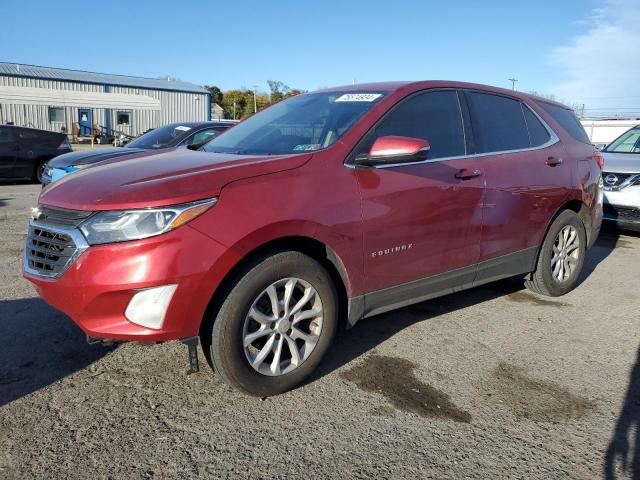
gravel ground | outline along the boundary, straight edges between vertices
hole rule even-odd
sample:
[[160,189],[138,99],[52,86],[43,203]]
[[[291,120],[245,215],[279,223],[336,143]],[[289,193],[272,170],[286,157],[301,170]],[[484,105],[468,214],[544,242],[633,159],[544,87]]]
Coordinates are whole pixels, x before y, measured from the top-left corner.
[[[72,321],[37,299],[33,287],[19,276],[20,255],[29,208],[37,201],[38,185],[0,185],[0,228],[4,237],[0,260],[0,478],[173,478],[214,477],[277,478],[294,477],[321,478],[601,478],[608,464],[620,478],[640,478],[640,438],[640,389],[638,269],[640,262],[640,236],[605,232],[589,253],[580,287],[559,299],[544,298],[522,290],[520,282],[509,281],[467,291],[369,319],[339,337],[320,371],[305,385],[292,392],[262,401],[241,395],[225,385],[205,366],[199,374],[186,376],[186,347],[175,342],[152,346],[125,344],[108,348],[88,345]],[[619,460],[625,456],[628,464],[638,469],[623,471]]]

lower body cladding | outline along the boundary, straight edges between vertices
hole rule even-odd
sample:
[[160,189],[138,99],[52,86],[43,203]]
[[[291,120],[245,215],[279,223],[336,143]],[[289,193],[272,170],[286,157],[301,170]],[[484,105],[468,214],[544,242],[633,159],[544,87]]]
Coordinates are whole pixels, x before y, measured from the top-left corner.
[[603,220],[610,223],[614,223],[620,227],[633,230],[640,231],[640,186],[633,185],[620,190],[605,190],[604,197],[603,216]]
[[[227,248],[187,225],[177,233],[173,232],[143,240],[116,244],[98,245],[88,248],[56,279],[45,278],[25,268],[24,276],[34,284],[38,293],[46,302],[67,315],[90,337],[97,339],[150,342],[180,339],[198,335],[203,316],[219,279],[211,277],[214,272],[225,268],[213,268],[222,257]],[[27,244],[24,255],[31,247]]]

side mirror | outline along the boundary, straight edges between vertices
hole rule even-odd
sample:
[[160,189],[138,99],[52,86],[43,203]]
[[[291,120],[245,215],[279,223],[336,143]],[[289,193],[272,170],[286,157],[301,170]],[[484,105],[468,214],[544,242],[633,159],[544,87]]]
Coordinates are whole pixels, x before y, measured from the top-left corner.
[[187,143],[186,148],[190,150],[197,151],[201,149],[208,141],[207,139],[207,141],[193,144],[188,144]]
[[426,160],[430,149],[430,143],[426,140],[408,137],[396,136],[384,136],[378,138],[372,146],[368,154],[358,155],[355,159],[355,165],[373,167],[394,164],[413,163]]

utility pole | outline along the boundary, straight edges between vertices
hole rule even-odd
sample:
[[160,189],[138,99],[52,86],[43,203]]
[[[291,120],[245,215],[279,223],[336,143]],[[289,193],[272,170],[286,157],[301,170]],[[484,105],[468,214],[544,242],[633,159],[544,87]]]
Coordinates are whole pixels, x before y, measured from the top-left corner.
[[253,94],[254,92],[254,113],[258,112],[257,111],[257,87],[258,86],[254,85]]
[[516,91],[515,85],[518,80],[514,77],[510,78],[507,80],[511,81],[512,85],[512,90]]
[[233,119],[236,120],[236,100],[234,97],[233,104]]

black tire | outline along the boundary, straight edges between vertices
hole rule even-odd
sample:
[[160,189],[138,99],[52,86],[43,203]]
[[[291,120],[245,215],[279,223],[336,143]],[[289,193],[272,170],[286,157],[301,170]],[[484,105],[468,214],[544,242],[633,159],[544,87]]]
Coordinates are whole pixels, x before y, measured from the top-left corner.
[[45,160],[38,163],[35,170],[35,179],[38,183],[42,184],[43,175],[47,164],[47,160]]
[[[531,280],[525,280],[525,285],[529,290],[542,295],[555,297],[566,294],[576,286],[584,263],[587,242],[585,229],[584,225],[575,212],[568,210],[563,210],[555,219],[550,226],[539,253],[535,271],[531,273]],[[553,270],[551,264],[556,240],[560,232],[567,226],[575,227],[579,244],[577,248],[577,261],[573,269],[566,279],[560,280],[554,277]]]
[[[228,384],[250,395],[261,397],[273,396],[292,389],[304,381],[316,368],[328,349],[335,335],[338,322],[338,303],[336,291],[329,274],[321,264],[307,255],[293,251],[283,251],[272,253],[257,259],[246,266],[236,277],[236,281],[216,314],[209,331],[203,333],[203,348],[208,349],[208,356],[215,370]],[[323,313],[322,326],[317,342],[307,358],[291,371],[278,376],[269,376],[261,373],[252,367],[245,353],[243,341],[243,331],[246,317],[253,303],[267,287],[280,280],[294,277],[305,281],[314,288],[321,300]]]

